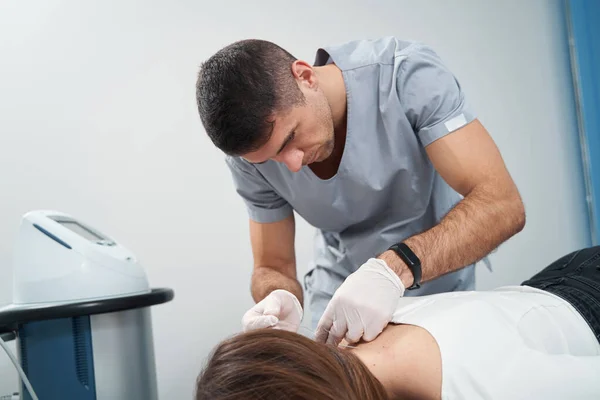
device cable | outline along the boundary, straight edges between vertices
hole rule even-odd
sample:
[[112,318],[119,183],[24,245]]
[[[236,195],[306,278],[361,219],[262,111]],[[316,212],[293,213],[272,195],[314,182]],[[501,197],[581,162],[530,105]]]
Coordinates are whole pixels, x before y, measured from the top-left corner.
[[26,375],[22,369],[18,361],[0,335],[0,345],[5,351],[20,375],[22,381],[25,385],[31,396],[33,400],[39,400],[32,387]]

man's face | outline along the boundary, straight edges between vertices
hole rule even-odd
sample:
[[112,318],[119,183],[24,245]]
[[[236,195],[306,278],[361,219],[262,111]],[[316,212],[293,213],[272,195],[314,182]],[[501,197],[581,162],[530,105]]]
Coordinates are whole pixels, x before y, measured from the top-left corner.
[[305,103],[284,112],[275,113],[273,117],[274,124],[272,134],[267,143],[257,150],[243,155],[242,157],[252,163],[261,163],[269,160],[273,160],[285,164],[290,171],[297,172],[305,165],[325,160],[331,155],[334,145],[334,126],[330,107],[325,94],[315,86],[305,85],[301,82],[300,87],[305,97]]

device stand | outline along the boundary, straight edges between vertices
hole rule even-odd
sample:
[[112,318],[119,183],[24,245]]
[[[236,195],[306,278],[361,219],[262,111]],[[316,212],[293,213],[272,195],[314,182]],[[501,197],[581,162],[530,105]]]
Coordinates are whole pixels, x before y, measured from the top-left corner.
[[[5,341],[16,339],[19,363],[37,395],[44,400],[63,399],[98,400],[109,399],[114,400],[157,399],[157,390],[151,317],[149,307],[171,301],[175,295],[171,289],[159,288],[146,293],[98,300],[56,304],[12,305],[0,310],[0,333]],[[22,387],[23,399],[32,399],[26,388]]]

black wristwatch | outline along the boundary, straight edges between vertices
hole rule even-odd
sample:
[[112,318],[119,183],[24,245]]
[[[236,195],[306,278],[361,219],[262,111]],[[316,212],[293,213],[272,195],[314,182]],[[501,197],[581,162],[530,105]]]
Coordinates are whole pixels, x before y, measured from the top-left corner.
[[393,245],[388,250],[393,250],[403,261],[408,267],[412,273],[414,278],[414,283],[406,290],[411,290],[420,288],[420,284],[422,275],[421,262],[414,252],[406,244],[401,242]]

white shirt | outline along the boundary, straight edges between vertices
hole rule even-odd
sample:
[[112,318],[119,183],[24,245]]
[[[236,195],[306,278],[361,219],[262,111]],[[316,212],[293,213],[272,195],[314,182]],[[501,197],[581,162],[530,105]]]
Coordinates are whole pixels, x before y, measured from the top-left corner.
[[392,322],[419,326],[427,330],[437,341],[442,357],[442,399],[600,399],[600,346],[585,320],[568,302],[548,292],[525,286],[511,286],[485,292],[453,292],[416,298],[404,298],[393,317]]

